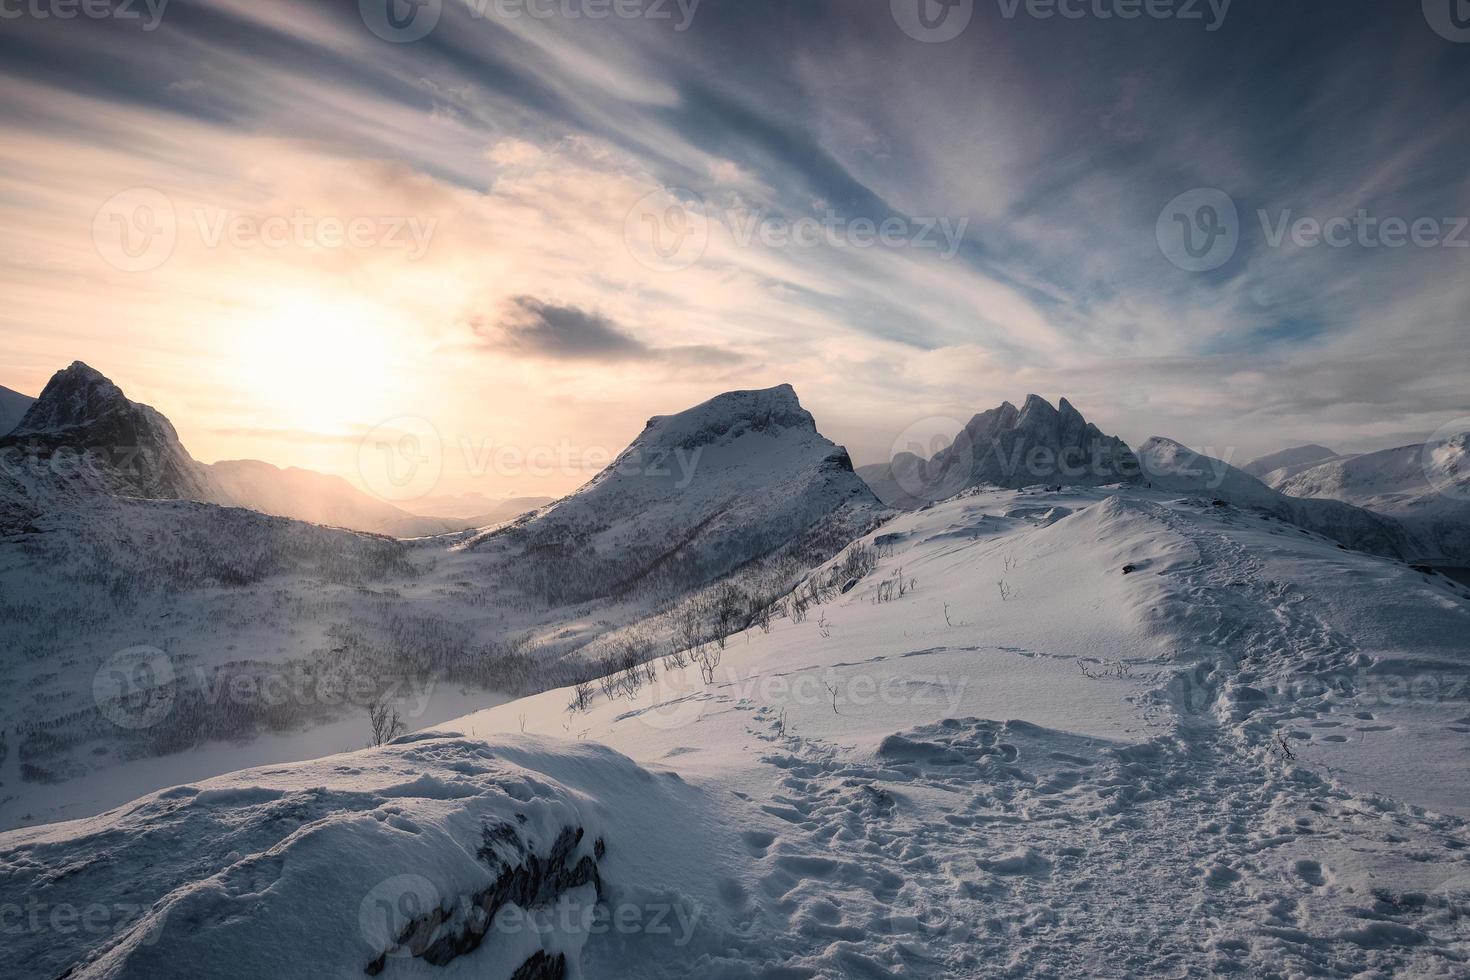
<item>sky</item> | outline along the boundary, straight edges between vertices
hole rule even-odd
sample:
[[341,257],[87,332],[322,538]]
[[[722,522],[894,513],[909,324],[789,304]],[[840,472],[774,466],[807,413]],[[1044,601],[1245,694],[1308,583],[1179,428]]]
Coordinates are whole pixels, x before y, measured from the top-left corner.
[[439,490],[552,495],[573,490],[636,435],[650,416],[678,411],[725,390],[792,383],[821,430],[866,464],[944,432],[1005,399],[1066,396],[1091,420],[1135,445],[1158,433],[1236,461],[1309,440],[1356,452],[1412,442],[1470,415],[1470,22],[1462,0],[1385,3],[1348,0],[435,0],[3,0],[0,4],[0,384],[35,395],[52,372],[80,358],[166,414],[197,459],[257,458],[361,479],[362,454],[378,432],[419,432],[443,458]]

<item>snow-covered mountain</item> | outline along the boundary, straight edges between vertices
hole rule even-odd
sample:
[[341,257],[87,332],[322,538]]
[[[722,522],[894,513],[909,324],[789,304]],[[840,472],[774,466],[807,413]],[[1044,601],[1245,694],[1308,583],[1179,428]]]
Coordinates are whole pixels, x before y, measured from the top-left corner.
[[534,589],[559,601],[581,601],[656,582],[679,582],[688,587],[712,580],[758,557],[814,539],[831,542],[828,553],[868,527],[885,508],[855,473],[847,452],[821,435],[789,384],[766,389],[728,392],[676,415],[654,417],[627,449],[580,490],[507,526],[474,538],[466,548],[503,554],[510,561],[525,560],[539,580]]
[[0,385],[0,436],[6,435],[18,425],[23,416],[34,402],[34,398]]
[[1314,443],[1290,448],[1253,459],[1241,468],[1248,475],[1264,480],[1269,473],[1287,467],[1301,467],[1318,463],[1339,456],[1332,450]]
[[433,495],[412,501],[410,505],[413,513],[420,516],[452,519],[468,527],[483,527],[508,521],[553,502],[555,498],[542,496],[496,497],[478,492],[465,492],[458,494]]
[[5,453],[7,473],[17,478],[31,497],[93,492],[135,497],[229,503],[212,484],[205,469],[185,451],[170,421],[150,406],[129,401],[119,387],[96,370],[79,361],[56,373],[16,426],[0,440],[0,453]]
[[949,445],[926,460],[907,452],[897,454],[885,469],[865,467],[863,473],[880,498],[891,506],[910,509],[948,497],[972,486],[1020,487],[1037,485],[1096,486],[1132,481],[1138,476],[1138,462],[1123,440],[1103,434],[1063,397],[1056,408],[1039,396],[1031,393],[1019,410],[1008,401],[971,419]]
[[320,524],[405,538],[442,534],[483,525],[471,521],[419,516],[382,501],[354,487],[343,478],[294,467],[282,468],[257,460],[231,460],[210,464],[206,467],[208,475],[220,495],[234,504],[264,513]]
[[693,663],[665,662],[632,688],[560,689],[471,713],[387,746],[181,783],[94,818],[0,834],[0,902],[12,909],[98,909],[87,929],[19,929],[8,937],[9,964],[23,975],[83,978],[317,976],[617,978],[1100,976],[1461,976],[1470,951],[1464,638],[1470,630],[1467,590],[1394,561],[1351,551],[1245,507],[1218,507],[1205,496],[1140,486],[974,491],[893,519],[808,576],[767,630],[753,626],[732,637],[710,680]]
[[1282,493],[1299,498],[1319,498],[1346,502],[1396,519],[1414,538],[1418,557],[1470,566],[1470,433],[1463,433],[1438,442],[1405,446],[1366,454],[1334,457],[1314,464],[1282,467],[1268,473],[1264,480]]
[[1179,443],[1163,437],[1153,437],[1140,448],[1139,459],[1146,485],[1197,495],[1264,513],[1334,540],[1347,547],[1382,556],[1407,560],[1424,557],[1411,534],[1395,520],[1340,501],[1321,499],[1298,499],[1278,492],[1243,471],[1220,460],[1200,454]]
[[29,497],[59,494],[98,493],[149,499],[178,499],[241,507],[266,514],[329,526],[406,538],[437,535],[504,522],[532,508],[510,500],[488,512],[446,517],[416,515],[365,493],[339,477],[252,460],[200,463],[188,453],[168,419],[151,407],[129,400],[118,385],[80,361],[54,375],[39,399],[0,398],[0,411],[25,403],[25,411],[0,444],[8,470]]
[[[660,655],[677,631],[711,636],[722,624],[751,621],[800,577],[869,527],[885,511],[852,473],[845,451],[821,437],[789,388],[723,395],[696,409],[652,421],[633,447],[578,493],[504,528],[404,541],[193,501],[150,499],[103,484],[65,495],[36,493],[0,469],[0,616],[16,656],[0,659],[0,731],[13,732],[24,771],[0,782],[0,827],[113,805],[182,771],[208,775],[247,765],[303,758],[362,742],[369,701],[385,696],[418,726],[442,720],[478,703],[598,676],[604,658],[641,661]],[[97,686],[137,672],[111,663],[141,647],[168,709],[144,727],[119,727],[109,715],[117,698],[99,696]],[[292,693],[285,701],[233,696],[267,686]],[[717,605],[702,586],[726,573]],[[351,698],[330,695],[350,678]]]

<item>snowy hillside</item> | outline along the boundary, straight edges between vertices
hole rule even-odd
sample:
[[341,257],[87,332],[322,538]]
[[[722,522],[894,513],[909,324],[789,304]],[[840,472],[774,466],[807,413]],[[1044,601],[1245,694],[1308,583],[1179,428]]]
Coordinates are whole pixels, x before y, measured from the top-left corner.
[[845,450],[822,437],[789,384],[767,390],[728,392],[677,415],[654,417],[626,450],[579,491],[507,526],[473,538],[464,549],[503,556],[506,561],[532,556],[542,562],[534,588],[556,601],[581,601],[613,594],[654,580],[700,585],[774,550],[811,540],[832,542],[831,551],[867,528],[884,509],[855,472]]
[[92,819],[0,835],[0,900],[21,907],[105,907],[92,929],[20,935],[14,954],[37,973],[103,977],[244,976],[736,977],[1183,976],[1460,976],[1470,952],[1470,777],[1464,635],[1470,632],[1470,593],[1445,579],[1364,554],[1255,510],[1159,488],[976,491],[894,519],[845,550],[782,601],[775,619],[660,662],[637,682],[552,691],[445,722],[439,737],[184,785]]
[[1328,448],[1314,444],[1309,444],[1290,448],[1256,458],[1240,468],[1246,473],[1258,479],[1265,480],[1268,474],[1284,468],[1300,468],[1319,463],[1325,460],[1334,458],[1339,455]]
[[1253,477],[1223,461],[1200,454],[1172,440],[1154,436],[1139,449],[1139,459],[1147,485],[1180,492],[1198,494],[1264,513],[1327,536],[1344,546],[1386,557],[1407,559],[1423,557],[1420,547],[1407,530],[1394,520],[1339,501],[1295,498],[1279,493]]
[[552,497],[493,497],[476,491],[457,494],[436,495],[415,500],[410,503],[413,513],[421,516],[451,519],[470,527],[483,527],[508,521],[553,502]]
[[344,479],[298,468],[280,468],[257,460],[230,460],[207,465],[207,472],[215,487],[234,504],[264,513],[314,523],[405,538],[429,536],[480,526],[471,521],[418,516],[379,500],[355,488]]
[[1133,481],[1138,475],[1137,461],[1124,441],[1106,435],[1088,421],[1063,397],[1057,407],[1032,393],[1019,410],[1009,402],[973,417],[948,445],[926,460],[909,452],[898,452],[885,470],[865,467],[864,476],[884,503],[909,510],[945,498],[972,486],[1020,487],[1037,485],[1096,486]]
[[[458,534],[404,541],[188,501],[139,499],[102,461],[85,481],[46,465],[0,470],[0,614],[9,655],[0,660],[0,727],[15,751],[0,754],[0,828],[90,813],[176,781],[269,762],[299,760],[366,743],[369,709],[383,701],[414,728],[514,695],[556,687],[655,657],[675,635],[701,636],[750,622],[772,599],[871,525],[882,509],[850,471],[844,451],[821,437],[788,388],[723,396],[689,413],[655,420],[634,448],[587,488],[504,534]],[[114,386],[91,379],[98,391],[65,401],[110,406],[78,417],[141,418],[164,434],[162,417],[113,397]],[[176,470],[206,474],[173,441],[168,456]],[[22,450],[47,464],[39,423]],[[717,589],[704,583],[733,570]]]
[[1418,556],[1470,566],[1470,432],[1434,443],[1405,446],[1362,455],[1335,457],[1312,465],[1276,469],[1264,477],[1273,487],[1293,497],[1339,500],[1383,514],[1403,524],[1414,538]]
[[0,436],[6,435],[18,425],[22,418],[33,403],[35,399],[0,385]]

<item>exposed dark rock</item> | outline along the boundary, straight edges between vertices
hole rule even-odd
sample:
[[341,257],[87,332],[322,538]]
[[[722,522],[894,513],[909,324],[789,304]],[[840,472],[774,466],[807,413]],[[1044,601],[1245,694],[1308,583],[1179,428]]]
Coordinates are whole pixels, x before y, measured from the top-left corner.
[[[463,903],[450,902],[409,923],[394,946],[369,963],[364,972],[373,977],[383,970],[390,953],[403,952],[439,967],[479,948],[500,910],[510,904],[527,911],[549,907],[568,891],[592,883],[600,901],[603,890],[597,863],[605,854],[605,843],[600,837],[594,842],[593,853],[572,861],[585,833],[582,827],[564,827],[544,857],[533,852],[516,827],[504,821],[484,824],[477,858],[498,872],[492,885],[467,897],[468,915],[456,915]],[[560,980],[566,973],[565,957],[560,954],[553,958],[540,951],[521,966],[513,976],[533,980]]]

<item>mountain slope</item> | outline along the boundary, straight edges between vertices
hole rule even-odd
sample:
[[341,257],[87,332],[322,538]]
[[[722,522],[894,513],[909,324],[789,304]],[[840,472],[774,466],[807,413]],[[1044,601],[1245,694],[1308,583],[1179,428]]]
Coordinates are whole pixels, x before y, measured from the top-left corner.
[[1435,443],[1400,447],[1372,453],[1330,459],[1308,467],[1276,470],[1266,477],[1276,489],[1292,497],[1337,500],[1392,517],[1406,527],[1416,540],[1417,557],[1445,560],[1470,566],[1470,432]]
[[[0,834],[0,901],[13,908],[124,904],[94,930],[17,933],[12,954],[31,974],[87,976],[370,976],[384,951],[383,976],[508,978],[539,955],[537,977],[684,978],[1078,976],[1461,976],[1470,948],[1465,846],[1470,832],[1462,641],[1470,622],[1465,593],[1394,562],[1347,551],[1262,515],[1135,485],[1121,489],[979,490],[897,518],[855,545],[882,554],[848,593],[827,592],[819,607],[734,636],[713,678],[676,664],[630,694],[553,691],[474,713],[390,746],[188,784],[91,819]],[[520,868],[593,866],[542,891]],[[505,915],[500,899],[514,885],[534,918]],[[842,556],[811,577],[836,582]],[[916,581],[902,596],[884,583]]]
[[773,551],[818,536],[832,541],[828,554],[867,526],[884,508],[855,473],[846,451],[821,436],[789,384],[768,389],[728,392],[676,415],[655,417],[625,451],[577,492],[511,524],[475,538],[466,547],[484,552],[499,551],[537,563],[534,590],[558,601],[580,601],[650,582],[681,582],[687,588],[710,580]]
[[1337,456],[1338,454],[1327,448],[1313,443],[1283,450],[1256,458],[1240,468],[1244,472],[1258,479],[1265,479],[1270,472],[1287,467],[1299,467],[1317,463]]
[[0,436],[4,436],[14,429],[36,399],[0,385]]
[[96,370],[78,361],[54,375],[14,429],[0,439],[0,451],[17,463],[31,494],[97,492],[153,499],[177,499],[229,503],[212,484],[205,469],[185,451],[171,423],[152,407],[127,400],[120,388]]
[[442,534],[482,525],[470,521],[419,516],[377,499],[355,488],[346,479],[297,468],[281,468],[256,460],[230,460],[207,465],[207,472],[214,485],[222,495],[237,505],[264,513],[320,524],[405,538]]
[[557,498],[540,496],[499,498],[476,492],[468,492],[455,495],[437,495],[411,501],[412,514],[420,516],[452,520],[466,527],[483,527],[508,521],[553,502]]
[[1057,407],[1032,393],[1019,410],[1009,402],[973,417],[949,445],[925,461],[910,453],[900,453],[890,462],[887,472],[869,471],[869,481],[885,504],[910,509],[945,498],[973,486],[1021,487],[1034,485],[1097,486],[1132,481],[1137,477],[1138,465],[1129,447],[1120,439],[1105,435],[1062,397]]
[[1238,507],[1255,509],[1334,540],[1346,546],[1381,556],[1405,559],[1420,557],[1418,547],[1407,530],[1394,520],[1339,501],[1295,498],[1279,493],[1252,476],[1220,460],[1200,454],[1175,441],[1154,436],[1139,449],[1139,460],[1148,486],[1213,497]]

